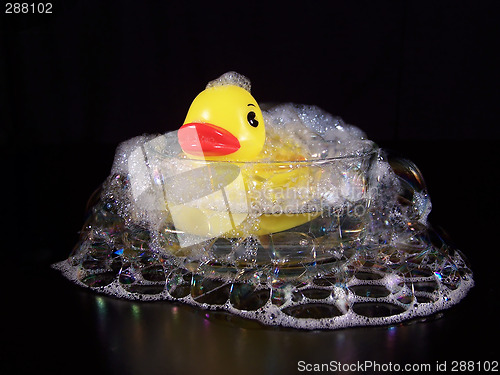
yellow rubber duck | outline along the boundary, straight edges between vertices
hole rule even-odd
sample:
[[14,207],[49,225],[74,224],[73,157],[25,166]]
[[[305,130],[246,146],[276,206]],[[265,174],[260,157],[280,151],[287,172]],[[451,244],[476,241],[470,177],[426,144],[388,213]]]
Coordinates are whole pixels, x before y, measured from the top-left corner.
[[[251,163],[260,161],[266,135],[264,120],[260,107],[249,91],[249,82],[243,77],[231,71],[220,78],[215,84],[211,84],[195,98],[191,105],[183,125],[178,131],[178,141],[183,151],[189,159],[210,161],[206,164],[207,172],[199,168],[201,174],[209,173],[222,175],[217,170],[228,169],[233,177],[229,183],[213,183],[218,178],[211,175],[211,184],[215,186],[212,194],[182,204],[169,207],[175,227],[179,230],[207,238],[219,236],[238,237],[254,234],[261,235],[286,230],[309,221],[318,216],[320,213],[286,213],[280,212],[268,213],[264,212],[257,216],[249,214],[251,207],[260,201],[263,193],[269,199],[302,184],[308,183],[311,172],[307,167],[289,167],[279,163]],[[200,181],[185,181],[190,184],[198,184]],[[296,160],[304,160],[298,154]],[[233,173],[235,167],[239,168],[237,173]],[[237,80],[225,79],[228,76]]]

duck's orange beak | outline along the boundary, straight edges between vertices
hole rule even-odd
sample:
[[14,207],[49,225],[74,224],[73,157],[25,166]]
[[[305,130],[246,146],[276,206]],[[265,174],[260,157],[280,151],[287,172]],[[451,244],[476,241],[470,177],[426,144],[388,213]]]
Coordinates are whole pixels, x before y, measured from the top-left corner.
[[236,151],[241,147],[239,141],[235,136],[225,129],[209,123],[185,123],[178,131],[178,139],[181,147],[186,153],[197,156],[221,156],[230,154]]

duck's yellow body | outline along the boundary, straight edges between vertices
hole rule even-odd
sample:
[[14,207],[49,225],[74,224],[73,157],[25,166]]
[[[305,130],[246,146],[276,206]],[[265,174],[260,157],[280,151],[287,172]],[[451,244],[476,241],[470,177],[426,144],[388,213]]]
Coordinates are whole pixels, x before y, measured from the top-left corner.
[[[211,238],[221,236],[231,238],[280,232],[305,223],[317,217],[320,213],[316,211],[308,212],[304,208],[314,195],[314,181],[318,180],[321,172],[318,168],[278,163],[229,163],[219,163],[211,162],[205,166],[193,169],[198,176],[192,175],[186,183],[192,185],[185,188],[190,190],[199,188],[204,190],[203,195],[178,204],[169,204],[169,209],[176,229],[206,238]],[[211,181],[207,189],[207,178]]]

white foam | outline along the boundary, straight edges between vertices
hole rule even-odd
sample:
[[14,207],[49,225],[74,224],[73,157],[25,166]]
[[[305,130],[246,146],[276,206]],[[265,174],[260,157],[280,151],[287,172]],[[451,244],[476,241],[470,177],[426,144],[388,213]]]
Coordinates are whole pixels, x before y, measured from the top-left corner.
[[[355,303],[372,302],[392,304],[396,306],[403,306],[393,295],[386,298],[370,298],[357,296],[348,289],[341,299],[330,298],[321,301],[305,299],[298,303],[288,301],[286,305],[278,306],[269,301],[256,311],[249,311],[237,309],[228,301],[219,305],[212,305],[197,302],[190,294],[181,298],[175,298],[170,295],[166,288],[160,293],[153,295],[134,293],[128,291],[116,280],[106,286],[93,289],[99,292],[123,299],[147,301],[177,301],[205,309],[225,311],[244,318],[258,321],[265,325],[280,326],[309,330],[318,329],[337,329],[360,326],[373,326],[394,324],[419,317],[429,316],[438,312],[449,308],[461,301],[474,285],[473,279],[469,277],[462,280],[459,288],[452,290],[441,287],[436,293],[432,294],[436,300],[428,303],[419,303],[414,298],[411,303],[404,306],[404,311],[395,315],[379,317],[369,317],[357,314],[352,308]],[[296,306],[305,305],[309,303],[348,307],[341,316],[322,318],[296,318],[283,312],[283,309],[291,305]],[[59,270],[64,276],[81,286],[86,287],[77,277],[77,268],[70,265],[68,261],[63,261],[53,265],[55,269]],[[380,281],[351,281],[348,286],[365,284],[391,286],[390,277],[385,277]]]
[[224,74],[218,78],[214,80],[209,82],[206,87],[207,89],[213,87],[221,86],[226,85],[233,85],[238,86],[250,92],[251,90],[251,83],[249,79],[242,75],[233,71],[231,71]]
[[367,139],[363,131],[356,127],[345,124],[341,118],[332,116],[318,107],[286,103],[269,108],[262,113],[265,120],[267,137],[264,151],[268,153],[271,160],[276,160],[273,156],[273,151],[288,147],[307,160],[312,160],[360,155],[369,150],[373,147],[373,142]]
[[[280,190],[272,199],[264,196],[257,203],[263,211],[256,213],[251,206],[242,170],[253,166],[223,163],[207,165],[202,161],[187,159],[177,142],[177,132],[136,137],[118,146],[110,177],[103,186],[102,202],[111,202],[112,212],[123,221],[124,231],[139,227],[151,236],[148,243],[139,245],[161,260],[166,279],[163,291],[156,294],[132,292],[116,278],[104,286],[95,286],[93,290],[120,298],[155,301],[159,300],[178,301],[203,308],[222,310],[269,325],[277,325],[306,329],[330,329],[354,326],[390,324],[416,317],[425,316],[450,307],[462,299],[473,285],[472,274],[459,254],[449,256],[446,247],[436,248],[417,230],[407,225],[416,221],[425,228],[431,205],[426,189],[414,190],[412,202],[400,203],[403,186],[383,154],[361,130],[316,107],[289,103],[271,107],[263,112],[266,125],[266,143],[258,161],[282,160],[283,155],[318,163],[320,171],[318,179],[309,179],[309,172],[297,175],[294,182],[297,195],[290,198]],[[242,280],[258,290],[267,290],[270,294],[266,303],[253,312],[233,307],[229,299],[221,304],[200,303],[190,294],[176,298],[168,292],[173,273],[188,271],[230,284],[246,273],[254,272],[253,281]],[[133,240],[132,233],[118,234],[100,226],[106,219],[107,212],[82,233],[82,245],[72,258],[73,266],[66,260],[53,266],[69,279],[82,286],[89,286],[81,280],[110,271],[104,261],[103,268],[85,268],[83,264],[95,241],[105,242],[113,256],[122,256],[124,246]],[[297,226],[287,233],[257,235],[252,231],[262,213],[270,214],[275,203],[294,208],[290,213],[318,213],[327,208],[337,213],[337,219],[318,217],[317,229],[312,227],[313,220]],[[297,250],[299,262],[307,263],[309,258],[324,255],[335,258],[330,268],[320,262],[305,265],[299,289],[294,281],[281,289],[283,282],[277,276],[288,260],[292,244],[284,243],[284,259],[279,258],[279,239],[286,242],[288,238],[302,238],[308,249]],[[213,276],[209,262],[221,262],[212,252],[218,236],[224,237],[230,228],[241,225],[239,239],[228,238],[226,261],[228,272]],[[297,318],[286,313],[287,309],[309,304],[317,304],[339,310],[339,316],[324,318]],[[187,207],[194,213],[188,218],[193,221],[203,215],[216,215],[218,229],[211,228],[211,233],[191,233],[181,226]],[[441,263],[420,264],[416,271],[428,273],[423,276],[414,276],[411,271],[397,273],[395,269],[407,267],[418,252],[420,248],[437,253]],[[369,317],[356,313],[356,305],[367,302],[385,304],[399,310],[396,314],[380,317]],[[230,71],[206,87],[233,83],[250,91],[250,82],[242,76]],[[374,272],[381,277],[367,280],[350,275],[350,271],[363,269],[364,262],[377,262]],[[353,290],[365,286],[383,287],[389,292],[386,296],[375,298],[357,295]],[[446,266],[462,279],[448,287],[441,279],[440,273]],[[339,280],[336,285],[319,286],[314,284],[313,279],[333,272]],[[433,291],[412,291],[413,283],[431,282],[439,286]],[[328,298],[316,299],[307,297],[307,290],[315,288],[331,292]],[[132,269],[142,285],[159,285],[142,278],[140,270]],[[352,218],[346,212],[357,205],[364,213]],[[395,248],[400,264],[382,251]],[[262,253],[269,258],[259,270],[257,260]],[[283,301],[274,303],[275,295],[283,295]],[[404,253],[404,248],[413,246],[417,250]],[[417,297],[428,298],[429,302],[418,302]],[[353,245],[357,250],[346,256]],[[369,253],[376,253],[372,257],[362,258]],[[294,299],[294,293],[303,297]]]

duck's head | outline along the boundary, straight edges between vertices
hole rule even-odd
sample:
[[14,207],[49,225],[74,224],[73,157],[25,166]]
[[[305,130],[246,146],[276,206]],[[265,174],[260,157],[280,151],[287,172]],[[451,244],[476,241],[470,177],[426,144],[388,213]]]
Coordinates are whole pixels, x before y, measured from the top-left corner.
[[265,133],[264,120],[259,105],[247,89],[236,84],[219,79],[219,84],[211,84],[195,98],[191,105],[183,125],[178,132],[178,139],[183,151],[191,157],[198,159],[244,161],[251,161],[259,154],[263,147],[265,139]]

